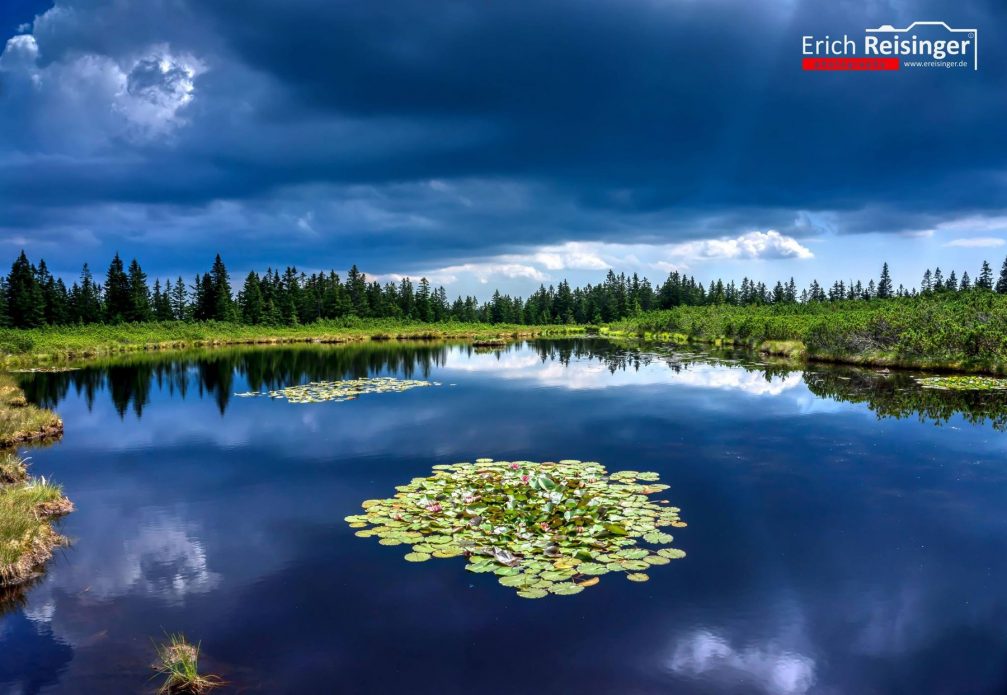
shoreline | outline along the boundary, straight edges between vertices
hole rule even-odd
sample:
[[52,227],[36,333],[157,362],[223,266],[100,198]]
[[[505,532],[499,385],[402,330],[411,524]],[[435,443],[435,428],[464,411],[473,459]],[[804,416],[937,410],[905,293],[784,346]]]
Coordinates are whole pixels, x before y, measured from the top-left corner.
[[0,451],[0,590],[15,590],[39,576],[45,563],[51,559],[56,548],[67,546],[70,541],[54,529],[54,522],[59,518],[74,511],[74,505],[62,492],[61,488],[41,478],[29,476],[26,463],[12,450]]
[[980,361],[969,362],[918,358],[914,359],[887,354],[846,354],[810,351],[802,340],[771,340],[749,341],[723,336],[712,338],[701,338],[678,333],[630,333],[625,331],[601,329],[600,336],[613,339],[632,339],[644,342],[684,346],[693,345],[709,347],[746,349],[770,356],[785,358],[797,362],[857,366],[867,368],[892,369],[912,371],[945,372],[999,376],[1007,375],[1007,363]]
[[[584,327],[572,325],[529,326],[509,324],[414,324],[378,321],[359,325],[337,326],[322,323],[288,327],[266,327],[216,323],[194,324],[123,324],[111,326],[97,325],[20,330],[8,329],[0,330],[0,345],[4,349],[3,368],[10,369],[53,366],[68,362],[136,352],[166,352],[209,347],[296,344],[326,344],[418,340],[471,340],[497,343],[531,337],[584,335]],[[10,347],[24,348],[11,351]]]

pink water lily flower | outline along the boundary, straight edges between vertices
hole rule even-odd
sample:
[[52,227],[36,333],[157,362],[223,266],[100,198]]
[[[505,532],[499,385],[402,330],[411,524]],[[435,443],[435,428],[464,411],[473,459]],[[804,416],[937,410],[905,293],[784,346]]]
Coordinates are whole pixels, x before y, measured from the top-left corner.
[[530,479],[528,475],[522,475],[521,478],[522,483],[527,484],[528,484]]
[[442,511],[442,508],[440,504],[435,502],[435,503],[428,505],[426,508],[428,511],[436,513]]
[[518,463],[511,463],[509,467],[513,470],[518,470],[520,467]]

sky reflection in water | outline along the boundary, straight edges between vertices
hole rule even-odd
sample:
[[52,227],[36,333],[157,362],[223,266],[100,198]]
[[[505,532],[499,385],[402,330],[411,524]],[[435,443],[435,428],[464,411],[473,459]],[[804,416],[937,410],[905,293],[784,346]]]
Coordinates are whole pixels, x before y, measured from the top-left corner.
[[[60,480],[79,509],[63,525],[75,543],[0,621],[0,692],[129,692],[149,688],[150,639],[180,630],[203,643],[206,666],[251,692],[309,692],[653,692],[766,693],[1001,692],[1007,685],[1007,551],[1001,396],[923,394],[903,375],[818,367],[806,374],[781,367],[637,352],[596,341],[567,341],[480,352],[456,345],[380,345],[220,351],[167,360],[146,355],[66,374],[22,375],[30,399],[55,406],[67,424],[63,442],[30,452],[36,472]],[[655,470],[672,488],[665,494],[690,523],[673,534],[689,558],[655,569],[646,585],[603,576],[602,586],[576,596],[524,601],[486,575],[467,574],[460,559],[410,565],[396,549],[355,538],[341,518],[435,465],[481,457],[536,460],[571,458],[600,461],[610,469]],[[383,375],[440,381],[444,387],[364,396],[352,402],[303,405],[230,397],[234,392],[328,379]]]

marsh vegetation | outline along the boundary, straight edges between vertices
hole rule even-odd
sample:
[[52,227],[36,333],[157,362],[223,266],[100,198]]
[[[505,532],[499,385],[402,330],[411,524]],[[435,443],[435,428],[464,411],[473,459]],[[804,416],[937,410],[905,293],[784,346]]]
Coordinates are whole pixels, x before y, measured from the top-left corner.
[[41,566],[50,559],[55,548],[66,543],[66,539],[57,533],[52,524],[52,520],[73,510],[73,506],[63,494],[61,488],[43,478],[28,477],[26,463],[12,452],[0,452],[0,585],[17,585],[33,577]]
[[163,679],[158,695],[200,695],[224,684],[218,676],[200,673],[199,667],[200,643],[192,644],[182,634],[169,634],[165,642],[157,645],[157,661],[153,668]]

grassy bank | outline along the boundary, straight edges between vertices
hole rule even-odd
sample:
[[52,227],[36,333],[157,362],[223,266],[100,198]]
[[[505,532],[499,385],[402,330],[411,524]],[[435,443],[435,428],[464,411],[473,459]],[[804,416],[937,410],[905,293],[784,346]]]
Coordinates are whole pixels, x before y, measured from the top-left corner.
[[375,340],[472,338],[485,340],[580,333],[582,329],[575,326],[542,326],[470,324],[450,322],[437,324],[404,322],[391,320],[354,320],[334,322],[320,322],[302,326],[257,326],[212,322],[199,323],[175,322],[57,327],[24,330],[0,329],[0,350],[8,367],[50,365],[73,359],[94,357],[134,351],[175,349],[222,345],[310,342],[335,343]]
[[998,374],[1007,373],[1007,296],[985,291],[975,291],[885,300],[828,302],[771,306],[725,306],[679,307],[671,310],[645,313],[608,327],[604,332],[659,340],[748,346],[773,354],[821,361],[878,366],[935,369]]
[[41,565],[51,558],[54,549],[67,541],[54,530],[51,522],[54,518],[72,511],[72,504],[64,497],[60,488],[43,479],[29,478],[24,462],[11,451],[0,452],[0,586],[13,586],[29,580]]
[[61,436],[63,430],[62,420],[54,413],[27,403],[23,392],[9,375],[0,373],[0,450],[23,443]]

